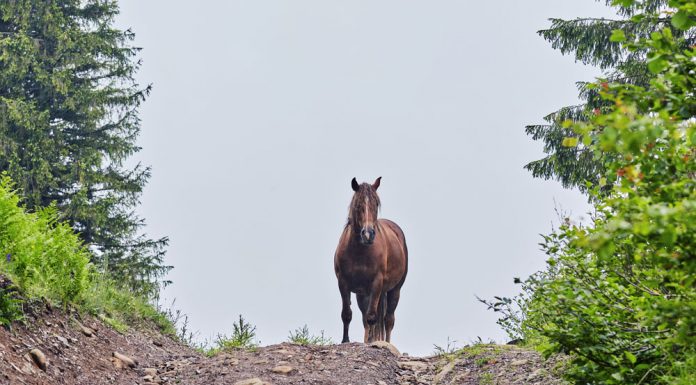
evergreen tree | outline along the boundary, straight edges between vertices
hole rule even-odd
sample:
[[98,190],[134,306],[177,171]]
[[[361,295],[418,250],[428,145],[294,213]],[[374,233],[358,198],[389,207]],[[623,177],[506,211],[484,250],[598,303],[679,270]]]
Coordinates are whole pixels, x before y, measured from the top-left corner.
[[16,181],[28,208],[35,209],[55,202],[62,215],[79,233],[92,252],[92,261],[106,270],[133,290],[149,296],[156,295],[163,275],[170,269],[162,263],[167,238],[153,240],[140,233],[145,222],[133,212],[150,174],[150,169],[139,164],[131,169],[123,164],[127,158],[139,150],[136,140],[140,130],[139,107],[150,91],[150,86],[141,87],[133,80],[140,63],[137,57],[139,49],[130,45],[135,35],[129,30],[123,31],[112,26],[119,9],[114,0],[12,0],[0,2],[0,171],[6,171]]
[[[601,68],[608,83],[621,83],[646,86],[655,76],[647,67],[655,64],[646,60],[646,49],[638,47],[630,51],[616,39],[611,38],[616,29],[636,39],[651,37],[652,33],[669,28],[685,47],[696,44],[696,30],[690,29],[685,31],[673,27],[671,23],[672,15],[668,7],[669,0],[646,0],[637,3],[619,0],[603,0],[609,5],[614,5],[618,19],[579,18],[572,20],[552,19],[551,28],[537,32],[563,54],[572,54],[577,61]],[[583,103],[563,108],[544,117],[546,124],[526,126],[526,132],[535,140],[542,140],[546,157],[529,163],[525,167],[536,177],[559,180],[565,188],[577,187],[582,191],[587,191],[587,182],[596,185],[604,171],[607,154],[592,154],[587,146],[575,147],[564,146],[564,140],[578,136],[562,123],[567,120],[581,122],[605,110],[608,105],[595,90],[586,88],[588,83],[580,82],[578,86]]]

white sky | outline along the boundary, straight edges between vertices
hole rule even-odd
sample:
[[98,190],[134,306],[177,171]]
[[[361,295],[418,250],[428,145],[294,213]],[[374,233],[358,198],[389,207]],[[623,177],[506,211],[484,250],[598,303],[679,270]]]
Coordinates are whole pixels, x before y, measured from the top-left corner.
[[[341,338],[340,299],[333,270],[333,256],[351,197],[350,178],[371,182],[381,175],[382,216],[394,220],[404,229],[410,252],[409,275],[403,288],[392,341],[403,351],[423,356],[451,338],[463,346],[477,337],[505,341],[495,316],[474,298],[516,293],[513,277],[523,277],[545,266],[538,233],[548,233],[555,218],[554,202],[580,216],[586,211],[585,199],[576,192],[563,190],[558,183],[534,179],[521,166],[542,156],[541,145],[523,134],[525,124],[540,123],[545,114],[578,101],[574,81],[592,79],[600,73],[561,55],[535,34],[549,25],[549,17],[608,16],[609,10],[592,0],[478,1],[327,1],[223,1],[121,0],[120,26],[133,28],[144,64],[137,78],[143,84],[154,83],[154,91],[142,108],[141,152],[134,158],[154,168],[139,211],[146,219],[148,234],[172,238],[166,262],[175,266],[164,298],[189,315],[190,325],[204,339],[230,332],[239,313],[256,326],[261,344],[280,343],[293,330],[306,324],[315,335],[322,329],[337,342]],[[351,340],[362,339],[360,315],[354,300]]]

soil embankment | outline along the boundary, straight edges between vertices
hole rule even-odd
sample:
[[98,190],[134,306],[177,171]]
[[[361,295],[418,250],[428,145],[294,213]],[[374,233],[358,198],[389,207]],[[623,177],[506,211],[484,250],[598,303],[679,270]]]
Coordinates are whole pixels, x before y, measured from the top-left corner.
[[120,334],[96,319],[67,315],[61,311],[46,308],[28,316],[26,324],[15,324],[11,330],[0,328],[0,384],[54,384],[87,385],[105,384],[126,385],[204,385],[320,384],[351,385],[368,384],[376,385],[437,384],[562,384],[557,375],[560,363],[552,361],[543,361],[537,353],[513,346],[475,345],[454,354],[419,358],[402,355],[392,347],[377,347],[356,343],[326,346],[300,346],[287,343],[259,348],[252,351],[233,351],[209,357],[154,332],[136,331]]

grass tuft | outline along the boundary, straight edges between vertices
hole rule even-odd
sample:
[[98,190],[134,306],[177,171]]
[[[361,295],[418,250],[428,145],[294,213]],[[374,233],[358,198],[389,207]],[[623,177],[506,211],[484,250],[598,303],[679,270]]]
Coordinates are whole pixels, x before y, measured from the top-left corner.
[[233,332],[232,336],[227,336],[219,333],[214,343],[216,345],[206,353],[211,356],[223,351],[237,350],[241,349],[246,350],[253,350],[257,348],[260,342],[255,341],[256,335],[256,327],[245,321],[242,315],[239,315],[238,321],[233,324]]
[[326,337],[323,330],[321,331],[319,336],[311,335],[307,325],[306,324],[302,327],[297,329],[293,332],[291,331],[288,338],[288,342],[304,346],[311,345],[324,346],[334,344],[330,337]]

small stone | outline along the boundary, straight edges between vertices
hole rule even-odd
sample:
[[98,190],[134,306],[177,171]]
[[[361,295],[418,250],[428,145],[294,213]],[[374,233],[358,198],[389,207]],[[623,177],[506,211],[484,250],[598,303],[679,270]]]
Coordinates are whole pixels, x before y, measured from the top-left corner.
[[21,370],[22,373],[27,374],[33,374],[35,373],[35,369],[33,367],[31,363],[25,362]]
[[143,371],[144,375],[146,376],[150,376],[153,378],[157,376],[157,369],[155,368],[145,368]]
[[286,365],[280,365],[273,368],[272,371],[273,372],[277,374],[289,375],[298,370],[290,366]]
[[527,364],[528,362],[529,361],[525,359],[521,359],[519,360],[515,360],[511,362],[511,365],[514,366],[522,366]]
[[546,373],[545,369],[541,368],[539,368],[530,374],[527,379],[529,380],[533,380],[539,377],[543,377]]
[[94,330],[88,327],[79,324],[81,332],[86,336],[89,337],[93,337],[95,333]]
[[370,346],[378,348],[381,348],[389,350],[393,355],[397,357],[401,356],[401,354],[397,348],[395,346],[388,342],[384,341],[376,341],[372,343],[371,342]]
[[467,378],[471,372],[469,369],[468,369],[463,372],[458,373],[452,380],[451,383],[455,384],[456,383],[464,383],[464,382]]
[[404,362],[399,362],[398,365],[400,368],[410,370],[415,372],[427,370],[428,366],[428,365],[422,362],[414,361],[406,361]]
[[117,352],[112,352],[112,356],[121,361],[124,365],[128,367],[133,368],[137,366],[137,360]]
[[163,346],[163,343],[161,341],[157,340],[153,340],[153,344],[156,346],[161,347]]
[[30,355],[32,360],[38,367],[44,371],[46,371],[47,367],[47,362],[46,358],[44,354],[41,350],[35,348],[30,351],[29,354]]
[[145,381],[146,382],[152,382],[154,378],[154,377],[150,375],[146,375],[142,377],[141,376],[141,380]]
[[434,378],[432,383],[433,385],[437,385],[439,383],[446,377],[448,373],[454,369],[455,363],[453,360],[452,362],[450,362],[441,369],[441,371],[436,374]]
[[249,378],[251,379],[247,379],[235,382],[233,385],[272,385],[269,383],[264,381],[259,378]]
[[122,369],[124,368],[124,364],[120,359],[113,357],[112,357],[111,361],[115,368],[118,369]]
[[67,347],[69,347],[69,343],[67,338],[58,335],[54,335],[54,337],[58,340],[64,345]]
[[264,365],[269,363],[269,361],[265,359],[260,359],[262,360],[257,360],[253,362],[256,365]]

